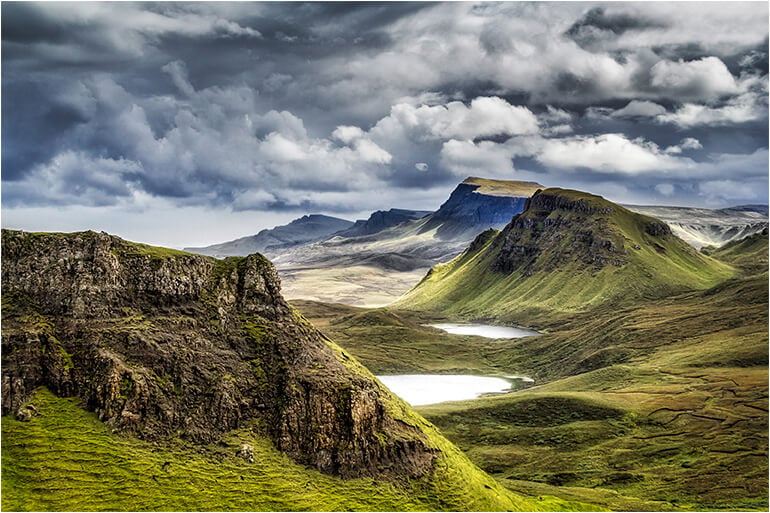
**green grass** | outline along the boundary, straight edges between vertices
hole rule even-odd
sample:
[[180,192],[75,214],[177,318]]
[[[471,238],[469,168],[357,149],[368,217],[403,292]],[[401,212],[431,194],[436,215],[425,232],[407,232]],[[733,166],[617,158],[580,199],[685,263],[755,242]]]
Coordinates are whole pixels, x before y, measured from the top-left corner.
[[[446,454],[432,478],[400,483],[391,483],[369,479],[340,480],[296,464],[265,439],[248,430],[233,432],[218,444],[204,447],[183,443],[157,444],[114,435],[94,415],[83,410],[75,400],[59,398],[41,388],[31,401],[38,414],[29,422],[21,422],[9,417],[2,418],[2,506],[4,510],[100,511],[105,510],[164,511],[234,510],[249,511],[345,511],[349,510],[388,511],[437,510],[578,510],[592,507],[575,502],[564,502],[548,497],[525,499],[510,493],[475,467],[453,446],[437,434],[431,438]],[[252,444],[256,463],[250,464],[235,455],[242,442]],[[412,412],[412,421],[428,424]]]
[[505,354],[516,349],[517,340],[491,340],[483,337],[458,335],[449,337],[444,331],[424,325],[447,319],[434,314],[427,315],[413,312],[383,308],[369,310],[351,306],[302,300],[296,300],[291,302],[317,327],[362,362],[375,374],[416,373],[505,375],[516,374],[523,369],[508,364]]
[[732,241],[718,248],[708,247],[701,250],[705,254],[739,268],[748,274],[756,274],[768,271],[768,231],[766,227],[762,232],[757,233],[736,241]]
[[[519,268],[508,274],[492,270],[508,232],[504,231],[494,237],[489,237],[448,263],[436,265],[421,282],[396,303],[394,307],[439,312],[461,318],[491,318],[511,322],[535,322],[543,325],[553,322],[553,316],[568,316],[606,304],[628,305],[640,300],[662,297],[690,290],[708,288],[736,274],[733,268],[699,253],[672,235],[652,236],[644,228],[657,220],[628,211],[599,197],[576,191],[549,189],[542,193],[597,210],[589,214],[558,209],[549,212],[531,208],[520,215],[520,219],[533,222],[533,229],[519,231],[523,241],[537,246],[541,251],[534,259],[529,270]],[[596,254],[605,257],[625,260],[622,266],[610,264],[599,267],[586,264],[586,250],[577,243],[578,232],[591,229],[593,236],[611,242],[617,250]]]
[[[563,498],[594,502],[611,509],[714,510],[767,510],[767,429],[766,368],[757,367],[750,369],[726,369],[697,372],[674,370],[603,369],[514,394],[417,408],[475,461],[509,488],[522,493],[550,492]],[[574,392],[582,387],[595,391]]]
[[436,320],[439,315],[390,309],[372,310],[310,302],[294,302],[298,308],[370,368],[393,368],[398,372],[469,372],[482,374],[519,373],[536,377],[538,386],[515,393],[469,401],[421,407],[417,409],[477,464],[509,489],[524,494],[546,494],[600,505],[613,510],[767,510],[768,277],[766,273],[750,277],[729,279],[709,288],[623,306],[606,305],[558,319],[544,335],[506,341],[447,335],[419,325]]

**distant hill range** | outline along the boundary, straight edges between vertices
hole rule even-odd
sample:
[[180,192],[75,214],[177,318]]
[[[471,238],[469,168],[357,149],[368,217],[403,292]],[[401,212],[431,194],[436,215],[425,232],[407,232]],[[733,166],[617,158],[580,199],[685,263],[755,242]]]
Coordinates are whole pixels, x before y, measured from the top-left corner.
[[686,207],[624,205],[630,210],[660,219],[668,224],[672,228],[673,233],[692,246],[699,249],[705,246],[720,246],[729,242],[740,239],[759,232],[768,227],[768,205],[744,205],[719,209],[690,208]]
[[[437,211],[413,218],[372,233],[358,236],[350,236],[343,232],[321,242],[296,247],[277,256],[274,263],[280,268],[325,264],[332,265],[339,263],[351,264],[353,260],[368,260],[385,255],[399,255],[399,270],[405,270],[407,262],[412,261],[411,268],[423,268],[455,256],[480,232],[491,227],[502,228],[515,215],[522,211],[527,198],[543,186],[533,182],[488,180],[474,177],[470,177],[459,184]],[[386,265],[390,260],[374,259]]]
[[[463,252],[478,234],[490,228],[502,229],[518,214],[522,212],[528,198],[545,187],[535,182],[495,180],[469,176],[456,187],[437,211],[395,209],[376,211],[367,219],[354,222],[318,214],[304,216],[286,225],[262,231],[255,235],[202,248],[184,248],[188,251],[216,257],[243,256],[255,252],[263,253],[274,262],[282,277],[287,297],[334,301],[371,306],[390,302],[408,290],[433,265],[450,260]],[[760,232],[768,226],[768,207],[764,205],[749,205],[720,209],[626,205],[628,210],[659,219],[668,225],[673,233],[693,247],[718,246]]]
[[416,220],[431,214],[431,211],[396,209],[395,208],[385,211],[374,211],[367,220],[357,220],[353,226],[347,229],[338,232],[333,235],[341,237],[356,237],[378,233],[386,229],[400,224],[404,222]]
[[255,235],[243,237],[235,240],[204,247],[195,247],[183,248],[186,251],[219,258],[230,256],[244,256],[254,253],[261,253],[269,257],[277,254],[282,251],[292,247],[317,241],[327,238],[332,234],[352,227],[353,223],[347,220],[329,216],[316,214],[310,214],[292,221],[288,224],[269,229],[263,229]]

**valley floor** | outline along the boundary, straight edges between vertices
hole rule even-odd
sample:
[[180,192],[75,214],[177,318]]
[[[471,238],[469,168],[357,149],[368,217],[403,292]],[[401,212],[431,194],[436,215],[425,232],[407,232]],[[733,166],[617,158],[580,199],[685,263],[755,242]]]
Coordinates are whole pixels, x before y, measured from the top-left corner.
[[731,280],[711,289],[616,310],[612,308],[558,320],[554,326],[533,326],[548,331],[545,335],[520,339],[498,340],[448,334],[423,325],[443,318],[439,315],[382,308],[368,309],[298,300],[292,303],[312,322],[376,373],[460,373],[490,375],[522,374],[537,377],[536,386],[516,392],[473,400],[418,407],[418,411],[468,454],[472,460],[510,490],[529,495],[549,494],[564,499],[596,504],[614,510],[766,510],[768,505],[768,335],[767,275]]

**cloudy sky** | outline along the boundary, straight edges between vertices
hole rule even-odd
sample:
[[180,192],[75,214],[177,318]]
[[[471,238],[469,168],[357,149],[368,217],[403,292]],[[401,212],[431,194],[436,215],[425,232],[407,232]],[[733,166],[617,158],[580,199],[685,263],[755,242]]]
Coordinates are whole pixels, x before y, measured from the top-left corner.
[[2,226],[32,230],[105,230],[135,240],[175,246],[209,244],[249,234],[312,212],[353,219],[387,207],[435,209],[466,175],[525,180],[590,191],[622,203],[715,206],[768,202],[768,3],[518,3],[50,3],[2,3]]

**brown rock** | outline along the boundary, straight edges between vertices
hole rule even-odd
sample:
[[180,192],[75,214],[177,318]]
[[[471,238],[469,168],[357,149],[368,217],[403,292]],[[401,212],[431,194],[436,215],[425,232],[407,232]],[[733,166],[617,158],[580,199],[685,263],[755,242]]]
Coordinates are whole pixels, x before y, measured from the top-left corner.
[[342,361],[318,331],[295,314],[280,294],[280,281],[274,268],[261,254],[218,261],[211,258],[136,245],[103,233],[35,234],[2,230],[3,329],[2,334],[2,413],[18,410],[36,388],[44,385],[59,395],[80,397],[84,405],[113,429],[153,441],[178,436],[201,444],[214,441],[230,430],[257,424],[281,449],[300,462],[345,477],[371,476],[391,478],[423,475],[431,469],[435,454],[419,429],[394,420],[388,413],[389,392],[371,378]]

